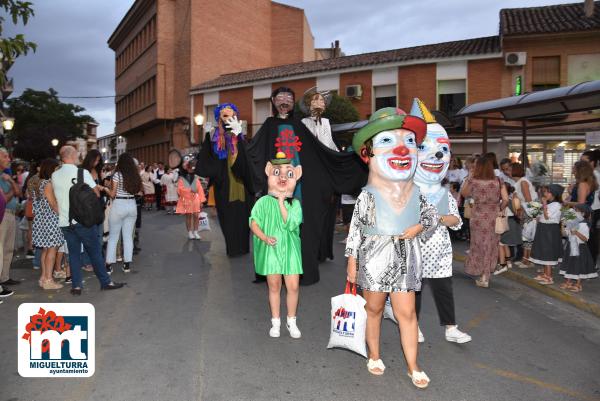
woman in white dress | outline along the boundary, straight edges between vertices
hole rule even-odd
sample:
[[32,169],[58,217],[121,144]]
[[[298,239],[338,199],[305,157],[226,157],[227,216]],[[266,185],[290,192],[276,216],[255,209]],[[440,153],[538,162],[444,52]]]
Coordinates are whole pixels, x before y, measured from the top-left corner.
[[525,268],[533,266],[529,259],[535,231],[536,220],[530,215],[531,211],[526,205],[531,202],[538,201],[538,194],[530,180],[526,176],[523,167],[520,163],[513,163],[512,168],[512,177],[517,180],[515,188],[515,194],[519,200],[522,206],[520,210],[520,221],[523,227],[523,256],[522,260],[515,262],[515,266],[521,268]]
[[168,214],[175,215],[175,207],[177,203],[179,197],[177,192],[178,172],[173,170],[169,168],[166,172],[161,178],[160,182],[162,186],[166,189],[165,196],[165,204],[163,205],[166,209]]

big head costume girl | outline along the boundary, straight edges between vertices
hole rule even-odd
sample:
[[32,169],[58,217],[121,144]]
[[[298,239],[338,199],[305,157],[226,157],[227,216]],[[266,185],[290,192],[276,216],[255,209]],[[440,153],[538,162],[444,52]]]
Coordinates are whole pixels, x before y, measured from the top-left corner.
[[[453,230],[460,230],[462,223],[456,201],[442,182],[446,176],[451,159],[450,142],[447,134],[444,128],[438,124],[423,102],[415,98],[410,113],[423,118],[427,124],[427,131],[425,139],[418,147],[418,163],[415,175],[415,182],[430,204],[436,207],[440,221],[430,238],[420,241],[421,246],[423,279],[427,279],[430,284],[438,312],[440,324],[446,326],[446,339],[453,342],[464,343],[471,340],[470,336],[462,332],[456,327],[454,301],[452,283],[452,264],[453,258],[452,245],[448,231],[448,227]],[[420,309],[421,297],[419,292],[416,301],[418,316]],[[448,226],[448,220],[455,224]]]
[[423,119],[405,114],[402,110],[394,108],[384,108],[374,113],[367,125],[357,132],[353,140],[353,148],[369,165],[368,185],[364,188],[357,199],[347,241],[345,255],[355,257],[358,272],[357,284],[365,290],[378,292],[419,291],[421,287],[421,255],[418,239],[399,239],[406,230],[420,223],[424,229],[423,236],[435,229],[436,217],[434,209],[421,194],[419,188],[413,184],[413,176],[417,167],[417,146],[421,144],[425,136],[426,124]]

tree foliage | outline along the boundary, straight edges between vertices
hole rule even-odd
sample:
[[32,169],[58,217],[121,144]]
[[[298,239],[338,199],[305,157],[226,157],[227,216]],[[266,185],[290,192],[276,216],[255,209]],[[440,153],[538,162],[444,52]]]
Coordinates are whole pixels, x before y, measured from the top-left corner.
[[330,104],[326,109],[323,116],[329,119],[332,124],[338,124],[358,121],[360,119],[360,115],[354,106],[348,98],[333,94],[332,100]]
[[55,150],[51,144],[52,139],[58,139],[61,145],[70,140],[85,136],[85,124],[94,121],[92,117],[81,113],[85,111],[83,107],[68,103],[62,103],[59,99],[55,90],[51,88],[46,92],[27,89],[19,97],[6,100],[10,115],[16,119],[13,129],[9,133],[9,138],[14,144],[13,154],[17,157],[27,160],[38,160],[55,155]]
[[[22,55],[26,55],[30,50],[35,51],[37,47],[36,43],[26,41],[23,34],[18,34],[13,37],[4,37],[4,30],[5,16],[0,15],[0,55],[2,63],[2,68],[0,68],[0,87],[5,83],[7,71],[13,63],[15,59]],[[34,16],[34,11],[32,7],[33,2],[16,0],[0,0],[0,9],[2,9],[11,17],[12,23],[16,25],[21,21],[25,26],[28,22],[30,17]]]

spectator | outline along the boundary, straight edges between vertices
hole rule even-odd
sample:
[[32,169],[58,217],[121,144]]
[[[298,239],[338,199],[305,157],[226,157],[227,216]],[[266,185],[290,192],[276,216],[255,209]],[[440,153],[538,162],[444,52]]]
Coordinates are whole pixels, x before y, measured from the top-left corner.
[[165,201],[164,205],[167,209],[167,214],[175,214],[175,207],[177,203],[178,199],[177,188],[178,176],[178,172],[168,168],[165,174],[161,178],[161,184],[164,188],[165,196]]
[[470,275],[480,277],[475,281],[478,287],[489,288],[489,279],[496,266],[499,250],[499,235],[495,233],[495,223],[496,219],[508,204],[508,195],[504,186],[494,173],[494,155],[489,153],[476,160],[474,174],[467,178],[461,191],[462,197],[472,197],[474,201],[472,208],[470,227],[471,237],[469,253],[465,265],[465,272]]
[[516,183],[513,179],[512,174],[512,162],[509,158],[505,158],[501,160],[500,165],[500,172],[498,176],[502,181],[510,185],[513,189],[516,185]]
[[[66,240],[69,253],[69,262],[72,278],[72,285],[71,294],[76,295],[81,295],[83,285],[81,269],[81,244],[89,255],[102,290],[120,289],[124,284],[113,282],[106,271],[101,248],[97,240],[97,230],[96,226],[88,227],[69,219],[69,193],[72,186],[77,179],[78,169],[76,165],[78,158],[77,151],[71,146],[63,146],[60,150],[60,156],[63,163],[62,167],[52,174],[52,185],[59,209],[59,224]],[[87,170],[83,170],[84,182],[90,186],[99,197],[99,189]]]
[[155,200],[155,190],[152,170],[151,166],[147,166],[140,174],[143,189],[144,197],[144,205],[147,211],[152,210],[152,205]]
[[562,198],[565,188],[557,184],[551,184],[542,193],[542,200],[543,212],[538,218],[538,222],[532,248],[531,261],[535,263],[543,266],[543,270],[538,276],[534,277],[541,285],[549,285],[554,283],[552,275],[552,268],[557,265],[562,258],[563,252],[561,233],[561,218]]
[[520,222],[522,227],[523,245],[523,256],[521,260],[514,263],[518,268],[526,268],[533,265],[529,260],[537,221],[530,215],[531,211],[527,205],[531,202],[538,202],[538,195],[532,183],[526,176],[522,164],[518,163],[513,163],[511,171],[513,178],[517,179],[515,190],[515,194],[521,205],[521,211],[519,214]]
[[[591,208],[592,210],[590,230],[588,245],[594,264],[596,263],[598,254],[600,250],[600,233],[598,226],[600,219],[600,190],[597,189],[594,194],[593,201]],[[592,151],[587,151],[582,154],[581,160],[587,161],[593,165],[595,179],[600,185],[600,150],[597,149]]]
[[[0,285],[4,287],[20,284],[19,282],[10,278],[10,271],[14,248],[16,231],[16,223],[15,214],[18,202],[18,198],[22,195],[20,188],[15,181],[9,174],[3,173],[0,177],[0,188],[3,192],[7,202],[5,211],[5,215],[0,226]],[[7,150],[0,147],[0,170],[5,170],[9,168],[11,161]],[[0,294],[0,296],[5,296],[13,294],[9,289],[4,289]]]
[[112,272],[112,264],[116,262],[116,257],[117,243],[122,233],[123,251],[123,265],[122,269],[124,273],[130,272],[133,253],[133,244],[135,224],[137,216],[137,208],[135,199],[135,195],[141,191],[142,187],[141,179],[137,171],[137,167],[133,158],[129,153],[124,153],[119,157],[115,171],[112,177],[110,196],[114,199],[109,214],[109,236],[107,248],[106,262],[108,271]]
[[467,174],[463,168],[462,163],[460,158],[452,155],[450,161],[449,168],[446,176],[447,180],[451,183],[456,182],[460,184],[463,182]]
[[161,182],[161,178],[165,173],[164,162],[158,162],[156,167],[153,171],[153,180],[155,188],[155,192],[156,206],[157,210],[165,210],[165,208],[162,204],[162,200],[164,195],[163,192],[163,188]]
[[[91,149],[86,155],[82,163],[81,167],[89,171],[100,192],[99,202],[105,207],[110,189],[103,184],[102,175],[104,164],[101,153],[96,149]],[[92,263],[88,254],[84,251],[82,255],[82,262],[84,270],[89,271],[93,271]],[[97,225],[97,235],[100,246],[102,249],[103,244],[104,224],[102,223]]]
[[54,171],[58,168],[59,164],[57,160],[49,158],[42,162],[40,168],[38,186],[32,191],[34,215],[32,240],[36,248],[42,249],[41,260],[41,276],[39,280],[39,286],[44,289],[56,289],[63,288],[61,284],[55,282],[53,278],[53,273],[57,250],[65,241],[63,234],[59,226],[58,215],[58,207],[50,179]]
[[564,202],[564,206],[573,207],[578,204],[585,204],[590,207],[593,203],[593,197],[595,192],[598,188],[598,184],[594,175],[594,171],[592,165],[586,161],[579,160],[574,164],[573,171],[576,181],[575,185],[571,186],[570,191],[569,189],[570,195],[569,201]]

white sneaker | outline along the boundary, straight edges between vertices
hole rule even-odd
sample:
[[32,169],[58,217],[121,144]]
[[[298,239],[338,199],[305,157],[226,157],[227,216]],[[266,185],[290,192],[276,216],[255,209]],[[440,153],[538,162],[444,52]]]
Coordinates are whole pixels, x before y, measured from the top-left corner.
[[296,324],[296,317],[287,317],[287,322],[286,326],[289,332],[291,337],[295,339],[301,338],[301,333]]
[[194,238],[198,240],[201,240],[202,239],[198,231],[194,231]]
[[194,233],[192,231],[188,231],[188,239],[193,239],[191,240],[195,239]]
[[509,270],[507,265],[501,266],[503,265],[498,265],[497,269],[493,272],[493,275],[499,275]]
[[280,337],[280,327],[281,323],[279,318],[272,318],[271,321],[272,326],[269,332],[270,337],[272,337],[276,338]]
[[471,336],[459,330],[457,326],[454,326],[449,329],[446,329],[445,336],[447,341],[452,342],[458,343],[460,344],[469,342],[472,340]]
[[418,327],[418,343],[424,343],[425,341],[425,339],[423,334],[420,329],[420,327]]

